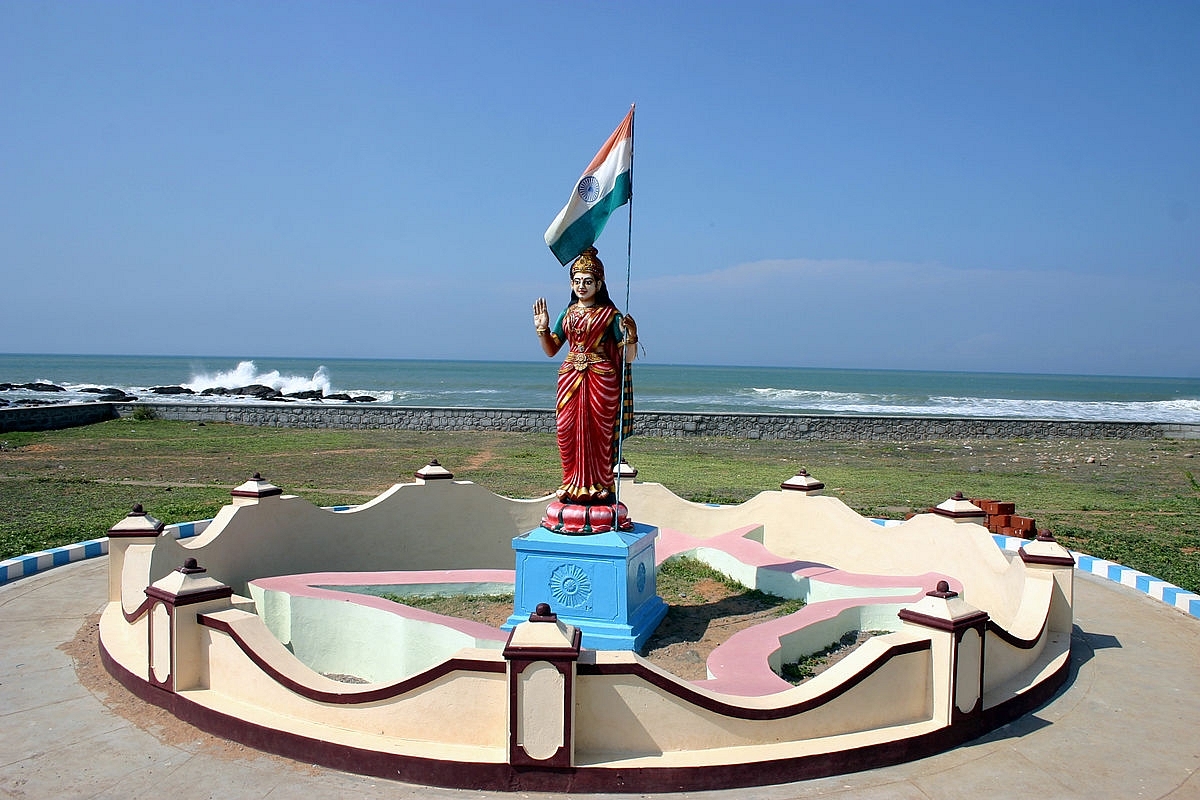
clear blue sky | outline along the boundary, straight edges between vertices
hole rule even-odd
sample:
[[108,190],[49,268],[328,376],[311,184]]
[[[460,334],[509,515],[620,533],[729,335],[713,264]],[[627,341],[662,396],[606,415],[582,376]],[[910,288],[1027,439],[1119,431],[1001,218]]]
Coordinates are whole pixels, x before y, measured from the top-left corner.
[[[0,352],[539,360],[529,307],[539,294],[561,307],[568,279],[541,239],[579,174],[633,102],[637,102],[630,302],[650,362],[1200,376],[1200,2],[436,2],[10,2],[0,14]],[[626,218],[622,209],[598,242],[618,304],[625,307]]]

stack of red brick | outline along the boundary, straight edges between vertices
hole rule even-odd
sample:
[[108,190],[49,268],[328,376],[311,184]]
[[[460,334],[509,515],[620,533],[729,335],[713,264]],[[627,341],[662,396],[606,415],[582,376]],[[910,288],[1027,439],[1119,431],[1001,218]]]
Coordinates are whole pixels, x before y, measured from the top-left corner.
[[1015,503],[981,499],[971,499],[971,503],[983,510],[987,515],[986,527],[990,532],[1006,536],[1029,539],[1035,538],[1037,534],[1036,523],[1033,518],[1017,515]]

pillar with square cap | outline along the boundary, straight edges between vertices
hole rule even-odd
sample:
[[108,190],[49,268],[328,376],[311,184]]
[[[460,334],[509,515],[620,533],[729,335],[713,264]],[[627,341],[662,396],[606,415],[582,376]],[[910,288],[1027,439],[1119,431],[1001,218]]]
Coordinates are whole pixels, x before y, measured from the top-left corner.
[[282,489],[265,480],[257,471],[251,479],[233,489],[230,493],[233,498],[232,505],[236,506],[253,505],[265,499],[280,497],[283,493]]
[[1034,575],[1050,575],[1055,582],[1055,590],[1047,623],[1050,630],[1069,633],[1073,630],[1073,583],[1075,560],[1069,551],[1057,542],[1050,530],[1042,529],[1037,532],[1036,539],[1025,544],[1019,549],[1018,554],[1027,569]]
[[984,652],[985,634],[989,615],[963,601],[958,592],[951,590],[948,582],[943,580],[919,602],[900,611],[898,615],[905,623],[927,629],[932,639],[933,718],[944,724],[951,724],[982,713]]
[[[141,603],[143,591],[149,579],[148,573],[150,558],[155,542],[165,529],[164,523],[147,513],[139,502],[124,518],[108,530],[109,546],[109,602],[119,602],[125,594],[131,598],[126,610],[130,611]],[[132,550],[139,556],[137,560],[141,569],[127,571],[126,564]]]
[[957,492],[954,496],[935,507],[928,509],[930,513],[950,519],[958,523],[974,523],[986,526],[988,514],[963,496],[962,492]]
[[150,601],[148,635],[148,673],[150,684],[174,692],[199,686],[202,673],[201,634],[197,615],[228,606],[233,589],[208,576],[205,569],[199,566],[195,558],[188,558],[182,566],[145,589],[145,594]]
[[825,485],[809,474],[806,469],[801,469],[796,475],[781,484],[780,488],[785,491],[790,491],[802,493],[806,496],[813,496],[820,495],[825,487]]
[[562,622],[546,603],[539,603],[528,619],[513,627],[503,653],[508,663],[509,709],[509,762],[515,766],[538,766],[554,768],[573,767],[574,722],[576,665],[581,648],[582,631],[578,627]]

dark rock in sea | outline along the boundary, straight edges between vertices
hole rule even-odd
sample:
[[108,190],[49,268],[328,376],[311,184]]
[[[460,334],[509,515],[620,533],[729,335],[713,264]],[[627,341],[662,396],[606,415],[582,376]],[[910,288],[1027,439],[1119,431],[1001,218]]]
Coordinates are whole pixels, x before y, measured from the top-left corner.
[[156,394],[169,395],[192,395],[195,391],[182,386],[159,386],[150,388],[150,391]]
[[23,388],[31,391],[42,392],[61,392],[66,391],[63,387],[45,383],[35,382],[17,385],[15,388]]
[[12,390],[16,388],[13,384],[6,382],[2,382],[0,385],[0,391],[8,391]]
[[377,398],[371,396],[365,395],[361,395],[359,396],[354,396],[350,398],[350,402],[361,403],[376,402]]
[[252,396],[261,399],[266,399],[270,397],[277,396],[281,394],[278,390],[264,385],[254,384],[229,390],[230,394],[242,396]]
[[119,401],[129,397],[124,390],[113,387],[100,388],[96,387],[87,387],[79,390],[80,392],[101,395],[103,400],[110,401]]
[[325,399],[329,400],[350,401],[353,399],[350,395],[343,393],[330,394],[332,395],[325,396]]
[[324,398],[324,393],[320,390],[307,390],[305,391],[296,392],[286,394],[285,397],[302,400],[320,400]]
[[293,398],[280,394],[274,394],[262,398],[263,400],[271,402],[280,402],[285,403],[296,402]]
[[0,398],[0,409],[9,405],[9,401],[8,401],[4,399]]
[[224,387],[211,387],[203,390],[200,394],[203,396],[225,396],[229,394],[229,390]]

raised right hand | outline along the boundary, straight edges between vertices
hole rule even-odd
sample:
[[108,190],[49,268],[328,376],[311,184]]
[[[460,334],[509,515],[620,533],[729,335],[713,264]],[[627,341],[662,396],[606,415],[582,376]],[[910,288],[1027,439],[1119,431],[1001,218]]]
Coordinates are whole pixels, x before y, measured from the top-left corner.
[[533,318],[535,329],[539,330],[549,328],[549,317],[546,300],[543,298],[538,298],[533,305]]

